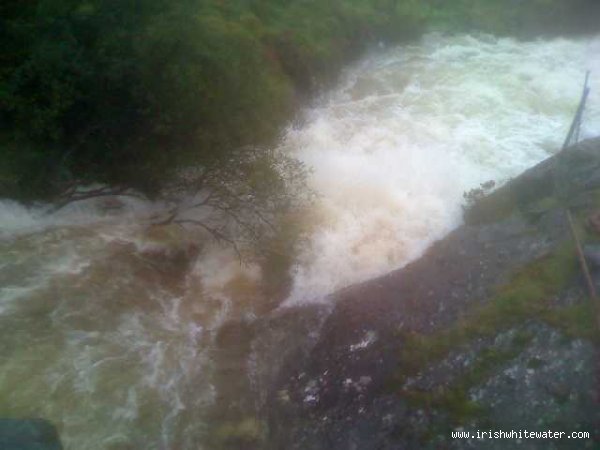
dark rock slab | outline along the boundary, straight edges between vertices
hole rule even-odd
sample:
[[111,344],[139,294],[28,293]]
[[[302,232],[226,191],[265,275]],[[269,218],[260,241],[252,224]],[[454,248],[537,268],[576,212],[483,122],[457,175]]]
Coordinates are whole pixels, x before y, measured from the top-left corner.
[[62,450],[62,448],[56,428],[48,421],[41,419],[28,419],[24,420],[12,419],[0,419],[0,449],[5,450]]
[[[280,364],[277,378],[272,379],[263,402],[269,433],[265,449],[345,449],[486,448],[480,442],[422,439],[444,418],[435,411],[414,407],[389,390],[387,383],[398,369],[399,355],[407,333],[429,334],[452,326],[474,309],[490,301],[494,292],[528,264],[553,252],[570,239],[563,205],[569,205],[576,215],[600,206],[600,139],[588,141],[533,168],[478,203],[467,214],[467,223],[431,247],[422,258],[385,276],[340,291],[330,298],[335,306],[320,328],[320,333],[307,356]],[[523,352],[506,362],[484,383],[469,390],[468,395],[486,404],[496,426],[512,427],[521,421],[524,429],[551,424],[569,426],[580,423],[594,433],[600,418],[593,400],[595,351],[590,342],[575,341],[544,324],[523,324],[533,334],[533,340]],[[433,393],[451,383],[483,349],[501,349],[501,335],[491,339],[471,343],[422,373],[414,383]],[[577,279],[552,302],[567,305],[582,297],[581,279]],[[588,441],[565,443],[534,442],[520,448],[588,448],[599,443]],[[515,442],[500,442],[489,448],[514,448]],[[534,368],[532,361],[543,362],[545,368]],[[515,408],[522,410],[522,414],[511,414]]]

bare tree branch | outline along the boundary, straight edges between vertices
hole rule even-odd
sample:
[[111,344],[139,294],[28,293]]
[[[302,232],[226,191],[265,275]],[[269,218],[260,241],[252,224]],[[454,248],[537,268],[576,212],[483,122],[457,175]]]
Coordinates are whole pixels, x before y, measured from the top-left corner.
[[200,227],[207,231],[217,242],[225,242],[231,245],[235,252],[241,262],[243,258],[236,241],[228,237],[218,230],[209,226],[203,222],[198,220],[190,219],[177,219],[172,222],[179,225],[192,224]]
[[[180,226],[191,225],[202,229],[218,242],[230,245],[242,261],[241,244],[258,244],[276,233],[277,229],[272,220],[282,213],[298,204],[297,200],[304,194],[304,183],[307,173],[302,163],[272,151],[244,147],[225,161],[212,162],[202,167],[185,168],[163,190],[160,198],[165,205],[164,209],[144,219],[149,227],[166,226],[173,224]],[[81,180],[74,179],[69,182],[48,213],[54,213],[71,203],[101,197],[120,196],[143,197],[123,185],[98,187],[91,189],[83,189]]]

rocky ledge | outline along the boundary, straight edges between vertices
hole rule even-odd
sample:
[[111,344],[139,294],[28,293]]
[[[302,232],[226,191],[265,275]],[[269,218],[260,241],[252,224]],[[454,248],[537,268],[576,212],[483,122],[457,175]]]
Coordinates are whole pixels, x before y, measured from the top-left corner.
[[[588,295],[565,213],[571,210],[579,237],[593,257],[600,235],[594,217],[600,208],[600,139],[586,141],[541,163],[486,197],[479,195],[465,213],[465,224],[434,245],[423,257],[402,269],[332,295],[333,309],[317,306],[285,312],[256,325],[251,350],[261,419],[253,422],[253,433],[237,433],[235,446],[245,439],[244,448],[301,449],[559,449],[599,448],[600,409],[598,404],[598,333],[595,318],[597,313]],[[451,431],[589,431],[591,439],[470,440],[451,439]],[[596,282],[600,282],[600,271],[591,271]]]

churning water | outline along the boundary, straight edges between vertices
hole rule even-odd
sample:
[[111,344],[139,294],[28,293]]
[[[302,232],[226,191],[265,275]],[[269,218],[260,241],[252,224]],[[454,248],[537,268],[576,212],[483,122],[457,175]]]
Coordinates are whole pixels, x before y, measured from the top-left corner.
[[[0,417],[45,417],[57,425],[67,449],[195,449],[205,432],[204,412],[215,400],[212,353],[215,332],[226,318],[253,313],[260,291],[261,270],[253,266],[240,267],[231,252],[208,245],[191,265],[189,242],[200,240],[194,231],[145,231],[141,219],[161,206],[127,199],[126,208],[115,214],[96,203],[73,205],[54,216],[42,216],[42,208],[29,208],[6,201],[0,203]],[[460,224],[462,193],[490,179],[501,183],[559,150],[577,105],[586,69],[592,69],[591,94],[582,135],[600,135],[600,39],[560,39],[527,43],[489,37],[427,35],[419,44],[380,50],[348,69],[338,88],[305,112],[303,125],[289,130],[281,146],[314,168],[309,183],[320,196],[307,218],[313,230],[294,267],[292,292],[286,304],[324,300],[331,291],[399,267],[420,255],[427,246]]]
[[581,94],[586,69],[598,68],[592,75],[592,91],[583,131],[584,136],[600,135],[600,40],[559,40],[524,43],[509,39],[428,36],[418,45],[395,48],[366,59],[348,72],[342,85],[317,107],[307,112],[307,124],[289,133],[286,146],[314,169],[312,185],[322,196],[319,206],[323,220],[296,269],[295,283],[290,302],[315,300],[340,287],[378,275],[402,265],[420,255],[428,245],[448,232],[460,222],[463,193],[489,180],[501,183],[548,157],[559,149],[566,135]]

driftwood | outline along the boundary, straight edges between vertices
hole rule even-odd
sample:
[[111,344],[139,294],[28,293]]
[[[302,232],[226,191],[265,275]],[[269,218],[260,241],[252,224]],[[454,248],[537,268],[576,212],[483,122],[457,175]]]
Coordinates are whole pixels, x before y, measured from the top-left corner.
[[[600,300],[598,297],[594,281],[591,277],[589,267],[576,230],[570,209],[566,207],[566,214],[572,238],[574,242],[576,249],[581,270],[584,276],[589,296],[595,310],[597,330],[600,331]],[[588,97],[590,92],[589,81],[590,72],[588,70],[586,73],[583,91],[577,110],[566,138],[561,151],[565,151],[571,143],[578,144],[582,119]],[[553,179],[555,192],[558,192],[559,185],[556,172],[555,170]]]
[[584,254],[574,223],[571,213],[567,208],[566,214],[572,237],[576,247],[580,267],[584,276],[590,298],[594,306],[596,314],[596,325],[600,331],[600,300],[597,295],[595,284],[591,276],[587,261]]

